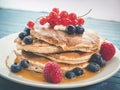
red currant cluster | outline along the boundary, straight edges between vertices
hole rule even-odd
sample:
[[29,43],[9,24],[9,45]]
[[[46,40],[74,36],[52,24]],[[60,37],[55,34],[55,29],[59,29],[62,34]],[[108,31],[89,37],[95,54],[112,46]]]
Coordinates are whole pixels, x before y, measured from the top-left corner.
[[[50,12],[48,16],[41,18],[39,22],[42,26],[43,25],[47,23],[48,23],[53,27],[56,25],[62,25],[66,26],[71,25],[75,26],[78,25],[83,25],[84,23],[84,19],[80,17],[76,17],[78,16],[74,13],[68,13],[68,12],[64,10],[60,12],[58,8],[53,8],[51,12]],[[29,28],[33,28],[35,23],[33,21],[29,21],[27,24],[27,25]]]
[[51,12],[50,11],[49,15],[40,19],[40,24],[43,25],[47,23],[48,23],[53,27],[56,25],[62,25],[66,26],[71,25],[75,26],[79,24],[79,25],[83,25],[84,23],[84,19],[80,17],[76,17],[78,16],[74,13],[69,13],[66,11],[65,10],[60,12],[58,8],[53,8]]

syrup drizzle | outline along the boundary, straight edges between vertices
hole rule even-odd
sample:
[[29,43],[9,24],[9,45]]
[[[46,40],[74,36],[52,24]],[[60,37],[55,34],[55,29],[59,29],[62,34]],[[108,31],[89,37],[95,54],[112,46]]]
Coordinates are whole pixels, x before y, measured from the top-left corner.
[[[46,82],[47,83],[44,79],[43,74],[42,73],[38,73],[33,71],[30,71],[26,69],[21,70],[20,72],[16,73],[15,74],[23,78],[30,80],[35,81],[39,83],[40,82]],[[63,75],[62,82],[60,83],[68,83],[73,82],[77,82],[88,79],[89,78],[93,77],[98,74],[99,74],[101,70],[104,70],[102,69],[98,72],[94,73],[90,72],[85,69],[84,70],[84,74],[80,76],[76,76],[75,78],[71,79],[64,78],[66,77]],[[10,61],[9,61],[11,56],[7,56],[6,61],[5,59],[6,67],[8,67],[9,70],[10,68]],[[19,57],[16,57],[14,60],[14,62],[20,62]],[[34,61],[36,59],[38,59],[38,57],[34,57]]]

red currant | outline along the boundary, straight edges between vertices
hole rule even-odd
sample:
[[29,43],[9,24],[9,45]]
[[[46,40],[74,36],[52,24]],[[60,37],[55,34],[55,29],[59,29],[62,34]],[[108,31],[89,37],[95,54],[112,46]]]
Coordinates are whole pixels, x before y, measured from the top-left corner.
[[47,19],[45,18],[41,18],[40,20],[40,24],[43,25],[47,22]]
[[48,22],[49,22],[49,23],[53,28],[56,24],[57,26],[57,20],[58,22],[57,18],[50,18]]
[[29,28],[33,28],[34,26],[34,22],[32,21],[28,21],[27,25]]
[[74,26],[76,26],[78,23],[77,19],[73,20],[72,20],[71,24]]
[[74,13],[70,13],[68,16],[70,20],[74,20],[77,19],[77,15]]
[[59,9],[57,8],[53,8],[52,11],[57,13],[58,14],[59,13]]
[[67,18],[63,18],[65,19],[62,19],[62,25],[67,26],[71,24],[71,20]]
[[48,22],[50,18],[51,17],[47,16],[45,17],[47,22]]
[[62,19],[63,18],[59,17],[58,16],[57,25],[61,25],[62,23]]
[[52,12],[49,13],[49,17],[52,18],[53,18],[57,17],[57,13],[52,11]]
[[83,25],[84,24],[84,20],[85,19],[81,18],[76,19],[78,20],[78,24]]
[[50,23],[51,27],[54,27],[56,25],[54,21]]
[[60,17],[65,18],[68,16],[68,12],[67,11],[63,11],[60,13]]

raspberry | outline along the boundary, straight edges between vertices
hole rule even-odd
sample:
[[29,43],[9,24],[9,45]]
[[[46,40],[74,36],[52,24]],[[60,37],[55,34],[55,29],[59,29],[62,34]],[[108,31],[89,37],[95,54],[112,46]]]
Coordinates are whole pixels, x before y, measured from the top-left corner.
[[28,21],[27,25],[29,28],[33,28],[34,26],[34,22],[30,21]]
[[111,59],[112,59],[112,58],[115,54],[116,51],[114,45],[113,44],[108,42],[104,42],[101,46],[100,51],[100,53],[103,59],[107,61]]
[[46,63],[43,71],[43,74],[46,81],[52,83],[60,83],[62,79],[62,72],[61,72],[59,64],[58,64],[55,62],[50,62],[50,61]]

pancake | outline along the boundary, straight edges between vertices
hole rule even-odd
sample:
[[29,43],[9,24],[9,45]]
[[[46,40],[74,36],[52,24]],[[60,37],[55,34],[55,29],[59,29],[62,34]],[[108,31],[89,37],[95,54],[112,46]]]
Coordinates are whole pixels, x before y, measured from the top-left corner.
[[41,53],[46,54],[53,53],[62,52],[63,51],[62,48],[58,47],[57,47],[53,45],[48,44],[42,41],[34,41],[34,43],[29,45],[30,44],[26,45],[24,44],[23,41],[18,38],[15,40],[16,46],[16,48],[19,50],[23,50],[35,53]]
[[[33,43],[29,45],[24,44],[24,42],[18,38],[15,40],[16,46],[18,50],[23,50],[35,53],[40,53],[38,54],[44,53],[42,54],[54,53],[68,51],[75,51],[90,52],[95,52],[93,51],[98,50],[100,45],[99,46],[101,38],[96,35],[96,32],[91,32],[93,31],[86,30],[85,34],[81,35],[83,36],[79,35],[73,35],[73,36],[65,34],[65,32],[61,31],[57,32],[59,31],[56,32],[60,33],[64,34],[62,35],[66,37],[63,37],[67,39],[66,40],[64,44],[66,44],[66,46],[64,48],[60,46],[61,45],[56,46],[57,44],[55,43],[56,41],[54,43],[54,35],[49,37],[47,36],[42,36],[38,34],[40,33],[36,33],[38,32],[32,30],[31,33],[33,36]],[[56,42],[58,42],[58,44],[63,41],[60,39]],[[42,38],[46,38],[46,39],[44,42]],[[45,30],[47,33],[48,28],[47,30]],[[62,34],[61,36],[58,38],[61,38]],[[56,30],[51,30],[54,31]]]
[[82,52],[76,51],[78,52],[66,52],[62,53],[50,54],[47,55],[43,54],[34,53],[34,54],[50,59],[52,61],[54,61],[60,63],[73,64],[78,64],[82,63],[87,62],[94,53],[98,53],[97,52],[93,52],[85,53],[87,52]]
[[[43,57],[35,55],[31,53],[26,52],[22,52],[22,55],[18,54],[15,54],[20,57],[18,58],[26,58],[29,62],[30,64],[28,68],[26,69],[37,72],[42,72],[45,65],[48,61],[52,61],[50,59]],[[85,68],[88,64],[88,62],[84,62],[84,63],[77,64],[73,64],[59,63],[60,66],[62,71],[65,72],[71,70],[76,67]]]
[[30,64],[28,68],[26,69],[37,72],[42,72],[45,65],[48,61],[56,62],[61,66],[61,70],[64,72],[71,70],[76,67],[84,68],[89,64],[88,62],[90,58],[94,53],[98,53],[102,42],[103,42],[103,39],[102,39],[98,36],[96,32],[89,30],[85,30],[85,32],[81,35],[82,34],[77,34],[69,35],[63,31],[59,30],[55,30],[52,28],[35,28],[34,30],[30,30],[30,35],[31,35],[33,39],[33,43],[31,44],[25,44],[23,41],[18,38],[15,41],[17,49],[21,51],[21,54],[17,54],[17,53],[15,54],[21,58],[24,58],[28,60]]
[[[28,68],[26,69],[28,70],[36,72],[43,73],[43,70],[45,65],[49,60],[46,61],[46,63],[42,62],[43,61],[47,60],[44,58],[39,58],[39,61],[35,61],[31,59],[27,61],[29,61],[29,63],[30,63]],[[71,65],[69,64],[59,63],[59,64],[63,73],[64,73],[71,70],[76,67],[83,68],[81,69],[88,67],[86,66],[90,63],[87,62],[85,62],[83,63]]]
[[[20,40],[16,42],[16,48],[19,50],[23,50],[35,53],[40,53],[47,54],[51,53],[64,52],[61,47],[57,47],[53,45],[46,44],[42,44],[39,42],[34,42],[33,44],[27,45],[21,43],[19,43],[23,41]],[[93,48],[87,47],[82,47],[77,49],[76,47],[76,50],[75,49],[71,50],[73,49],[67,51],[78,51],[89,52],[94,52],[95,48],[94,46]]]
[[85,30],[85,32],[81,35],[82,34],[77,34],[69,35],[63,31],[59,30],[53,30],[53,28],[51,29],[52,28],[47,28],[45,29],[39,29],[31,30],[31,34],[33,37],[48,43],[53,45],[61,47],[64,51],[69,50],[80,50],[80,48],[85,47],[89,47],[91,50],[91,48],[98,49],[99,44],[100,40],[100,38],[95,31]]

